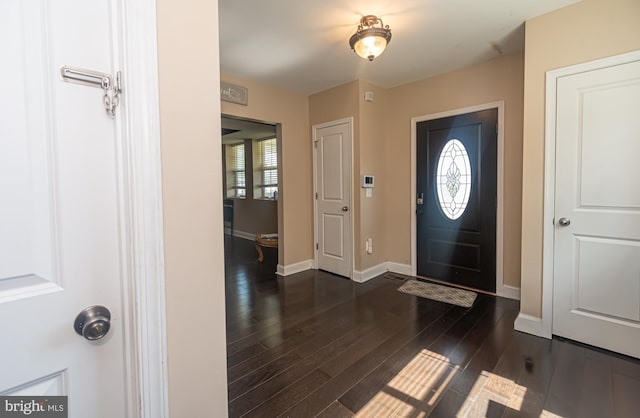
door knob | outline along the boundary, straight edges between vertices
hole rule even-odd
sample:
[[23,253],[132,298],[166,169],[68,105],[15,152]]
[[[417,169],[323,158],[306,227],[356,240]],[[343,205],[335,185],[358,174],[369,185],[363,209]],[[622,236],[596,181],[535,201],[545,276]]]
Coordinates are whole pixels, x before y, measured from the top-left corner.
[[571,222],[570,219],[569,219],[565,217],[560,217],[558,221],[559,225],[564,226],[569,226]]
[[77,333],[88,340],[97,340],[103,338],[108,332],[110,328],[110,311],[104,306],[95,305],[86,308],[79,313],[74,322],[74,328]]
[[348,206],[344,206],[340,209],[344,212],[347,212],[348,210]]

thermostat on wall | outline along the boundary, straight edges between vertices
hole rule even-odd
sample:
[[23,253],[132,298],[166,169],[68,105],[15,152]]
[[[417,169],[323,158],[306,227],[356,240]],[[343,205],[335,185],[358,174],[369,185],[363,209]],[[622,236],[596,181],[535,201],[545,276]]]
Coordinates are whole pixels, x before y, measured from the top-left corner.
[[362,178],[362,187],[365,188],[373,188],[374,186],[374,176],[372,175],[363,175]]

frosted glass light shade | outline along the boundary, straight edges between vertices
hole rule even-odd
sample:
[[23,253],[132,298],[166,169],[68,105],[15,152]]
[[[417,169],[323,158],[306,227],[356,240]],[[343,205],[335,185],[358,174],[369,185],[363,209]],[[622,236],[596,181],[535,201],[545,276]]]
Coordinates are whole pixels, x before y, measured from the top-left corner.
[[354,48],[355,52],[361,57],[370,61],[382,54],[385,49],[387,45],[387,40],[383,37],[372,35],[374,36],[369,36],[360,39],[355,43]]
[[[350,37],[349,42],[350,47],[362,58],[372,61],[382,53],[391,39],[391,32],[388,26],[383,26],[382,20],[372,15],[367,15],[362,18],[356,32]],[[373,26],[379,23],[379,27]]]

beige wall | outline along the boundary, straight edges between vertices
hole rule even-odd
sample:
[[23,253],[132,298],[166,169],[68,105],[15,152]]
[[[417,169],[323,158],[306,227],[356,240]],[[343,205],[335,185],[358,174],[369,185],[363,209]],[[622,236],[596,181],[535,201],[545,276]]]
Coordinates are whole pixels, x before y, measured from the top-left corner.
[[[354,130],[357,130],[358,106],[358,99],[359,81],[353,81],[312,95],[308,97],[309,107],[309,122],[310,126],[350,117],[354,117]],[[310,127],[309,132],[311,136]]]
[[386,139],[383,153],[387,165],[385,178],[381,179],[387,192],[385,199],[387,212],[386,217],[385,249],[387,260],[408,265],[411,261],[411,200],[413,196],[411,189],[411,118],[498,101],[504,101],[505,117],[504,236],[504,283],[519,288],[520,280],[521,172],[522,154],[523,53],[509,55],[442,75],[397,87],[389,90],[386,121]]
[[[281,143],[278,144],[281,166],[279,170],[280,180],[278,207],[278,226],[279,240],[278,259],[280,265],[288,265],[313,259],[313,217],[312,194],[312,164],[311,141],[309,131],[308,106],[307,96],[280,89],[230,74],[222,73],[221,80],[249,88],[249,105],[245,106],[227,102],[221,102],[221,110],[224,114],[273,123],[281,123]],[[220,120],[216,112],[211,112],[210,117]]]
[[[194,417],[227,416],[224,278],[224,251],[222,241],[222,207],[220,203],[222,167],[220,140],[218,50],[217,1],[205,3],[194,0],[178,3],[167,0],[157,0],[158,56],[164,223],[168,370],[169,378],[169,412],[174,417]],[[202,324],[192,318],[207,318],[207,332],[202,333]],[[189,69],[189,76],[185,77],[185,68]]]
[[242,232],[254,235],[262,233],[274,233],[278,231],[277,216],[277,202],[272,200],[258,200],[249,198],[247,199],[234,199],[234,232]]
[[[222,237],[221,166],[220,128],[218,34],[217,1],[206,2],[187,0],[179,3],[168,0],[157,0],[159,78],[165,254],[167,340],[170,415],[174,417],[193,417],[227,416],[224,277],[224,265]],[[193,318],[206,318],[206,333],[199,321]]]
[[[359,139],[356,157],[359,162],[359,171],[355,171],[354,191],[359,198],[360,206],[359,216],[360,234],[356,236],[357,244],[356,268],[362,271],[380,264],[389,260],[386,250],[386,205],[392,197],[388,196],[387,185],[384,181],[389,167],[386,160],[385,149],[385,142],[394,140],[385,136],[385,126],[387,122],[387,110],[389,94],[388,90],[376,86],[366,81],[360,80],[357,98],[359,105]],[[365,194],[365,189],[361,187],[361,175],[375,175],[375,186],[372,191],[373,196],[368,199]],[[365,242],[369,237],[373,241],[373,254],[367,254]],[[366,90],[374,93],[374,102],[363,101]]]
[[[347,118],[353,118],[353,161],[352,172],[354,176],[352,189],[353,195],[352,219],[353,225],[354,237],[360,237],[361,232],[360,227],[359,215],[360,211],[360,204],[355,183],[360,164],[357,157],[358,153],[359,139],[359,115],[357,95],[358,95],[359,81],[353,81],[309,96],[309,134],[312,138],[311,128],[315,125],[342,119]],[[355,248],[353,256],[355,269],[358,270],[360,262],[359,257],[359,250],[357,247],[359,240],[353,243]]]
[[524,103],[524,132],[522,239],[522,267],[521,312],[540,318],[542,301],[542,259],[544,142],[545,71],[640,49],[640,0],[585,0],[576,4],[531,20],[526,23]]
[[[352,187],[353,197],[354,263],[355,271],[360,272],[387,261],[383,243],[385,230],[385,187],[377,183],[371,198],[366,198],[364,190],[361,186],[361,175],[372,174],[379,178],[384,177],[385,163],[384,149],[385,135],[385,110],[388,94],[386,90],[362,80],[358,80],[309,96],[310,126],[346,118],[353,117],[353,180]],[[365,240],[372,237],[374,251],[372,255],[365,252]],[[365,91],[372,91],[375,95],[374,103],[363,101]]]

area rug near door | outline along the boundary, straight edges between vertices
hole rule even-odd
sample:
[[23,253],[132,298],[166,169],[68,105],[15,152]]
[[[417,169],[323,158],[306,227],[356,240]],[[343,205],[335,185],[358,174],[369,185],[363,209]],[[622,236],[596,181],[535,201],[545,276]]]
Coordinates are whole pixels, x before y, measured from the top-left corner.
[[408,280],[398,288],[398,291],[409,294],[434,300],[468,308],[472,306],[477,296],[475,292],[424,282],[416,280]]

